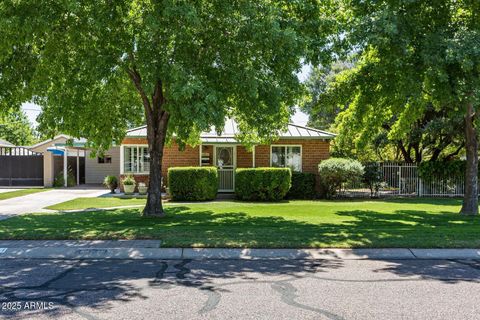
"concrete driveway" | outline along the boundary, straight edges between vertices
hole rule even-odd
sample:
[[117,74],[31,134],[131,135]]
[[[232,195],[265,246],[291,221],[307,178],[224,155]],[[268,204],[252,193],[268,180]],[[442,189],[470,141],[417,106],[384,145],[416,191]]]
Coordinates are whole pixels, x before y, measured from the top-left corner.
[[0,220],[6,219],[13,216],[27,213],[46,212],[51,212],[51,210],[47,210],[42,208],[81,197],[97,197],[108,193],[107,189],[99,187],[84,187],[86,188],[74,187],[76,188],[62,189],[55,189],[48,191],[28,195],[4,200],[0,200]]

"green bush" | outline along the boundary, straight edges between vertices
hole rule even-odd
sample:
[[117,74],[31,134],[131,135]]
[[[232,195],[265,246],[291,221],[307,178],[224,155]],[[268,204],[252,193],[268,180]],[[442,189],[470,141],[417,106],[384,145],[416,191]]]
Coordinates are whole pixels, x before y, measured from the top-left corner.
[[125,176],[122,180],[122,184],[125,185],[136,185],[136,181],[133,175],[131,174],[129,174]]
[[[72,169],[70,168],[72,167],[68,167],[67,172],[67,187],[72,187],[76,185],[76,179]],[[53,185],[55,187],[64,187],[64,172],[63,170],[59,172],[55,177]]]
[[[420,177],[425,180],[429,180],[435,177],[453,177],[462,176],[465,174],[466,166],[466,161],[462,160],[451,160],[449,161],[428,161],[420,163],[418,167],[418,172]],[[480,170],[479,173],[480,176]]]
[[215,199],[218,191],[218,173],[216,167],[176,167],[168,169],[168,180],[169,192],[173,200],[180,201],[202,201]]
[[115,190],[118,186],[118,181],[117,177],[112,175],[109,175],[105,177],[103,183],[110,191],[111,189],[111,193],[115,193]]
[[315,198],[316,193],[315,186],[315,176],[313,173],[293,172],[291,180],[291,187],[287,195],[287,198],[292,199],[311,199]]
[[361,179],[364,172],[364,168],[362,164],[356,160],[341,158],[333,158],[322,161],[319,165],[319,170],[320,182],[327,198],[332,198],[344,183],[358,181]]
[[383,178],[383,171],[378,163],[367,163],[364,168],[364,172],[362,180],[369,188],[371,192],[371,198],[378,197],[378,193],[380,188],[384,183]]
[[289,190],[291,185],[291,171],[287,168],[250,168],[246,169],[237,169],[235,175],[235,194],[238,199],[243,200],[278,201],[283,199]]

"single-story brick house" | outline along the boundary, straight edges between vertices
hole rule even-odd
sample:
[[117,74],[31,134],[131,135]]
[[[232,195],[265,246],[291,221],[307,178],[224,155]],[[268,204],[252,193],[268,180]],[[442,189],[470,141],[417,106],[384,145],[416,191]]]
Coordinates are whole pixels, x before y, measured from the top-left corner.
[[[329,151],[330,141],[335,135],[328,132],[294,124],[288,124],[288,131],[280,133],[278,141],[268,145],[256,145],[249,151],[235,139],[237,128],[233,120],[228,120],[223,131],[219,136],[215,131],[206,132],[201,135],[201,145],[194,147],[186,147],[184,151],[179,151],[178,146],[174,143],[170,146],[165,147],[163,160],[162,173],[164,181],[166,181],[168,168],[180,166],[217,166],[219,173],[219,192],[233,192],[235,185],[234,172],[236,168],[273,167],[289,167],[296,171],[309,172],[317,174],[319,161],[329,158]],[[146,125],[128,131],[120,146],[120,173],[121,177],[129,174],[133,174],[137,182],[148,182],[149,174],[149,159],[146,134]]]

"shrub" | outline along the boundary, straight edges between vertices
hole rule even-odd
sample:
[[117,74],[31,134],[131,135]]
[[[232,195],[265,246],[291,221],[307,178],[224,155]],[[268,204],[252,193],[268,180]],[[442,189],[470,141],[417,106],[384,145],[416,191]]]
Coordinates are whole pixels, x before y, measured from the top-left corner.
[[[76,185],[76,179],[72,169],[70,168],[72,167],[68,167],[67,170],[67,187],[72,187]],[[53,186],[56,187],[64,187],[64,172],[62,169],[56,176],[54,180]]]
[[215,199],[218,191],[218,173],[216,167],[176,167],[168,169],[168,180],[169,192],[173,200],[180,201],[202,201]]
[[126,175],[122,180],[122,184],[125,185],[135,185],[136,183],[135,179],[133,175],[129,174],[130,175]]
[[287,198],[292,199],[312,199],[316,196],[315,185],[315,175],[312,173],[292,172],[291,187],[287,194]]
[[111,190],[111,193],[115,193],[115,190],[118,186],[118,180],[116,176],[109,175],[104,178],[103,184],[110,190]]
[[383,177],[383,173],[381,168],[379,164],[377,163],[367,163],[364,168],[363,181],[369,188],[371,192],[371,197],[377,197],[380,187],[384,184]]
[[[466,166],[466,161],[462,160],[451,160],[449,161],[429,161],[423,162],[418,165],[418,171],[419,175],[422,179],[429,180],[435,177],[453,177],[462,176],[465,174]],[[479,173],[480,176],[480,170]]]
[[278,201],[283,199],[289,190],[291,185],[291,171],[287,168],[250,168],[246,169],[237,169],[235,175],[235,194],[238,199],[243,200]]
[[356,160],[341,158],[333,158],[322,161],[319,165],[319,170],[320,182],[327,198],[332,198],[344,183],[358,181],[362,176],[364,172],[364,168],[362,164]]

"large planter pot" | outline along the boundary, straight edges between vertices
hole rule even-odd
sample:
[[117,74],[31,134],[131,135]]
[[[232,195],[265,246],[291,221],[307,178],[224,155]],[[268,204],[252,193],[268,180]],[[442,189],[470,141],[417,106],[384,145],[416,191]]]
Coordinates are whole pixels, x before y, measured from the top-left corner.
[[124,193],[127,194],[133,194],[135,189],[135,185],[124,185]]
[[146,186],[138,186],[138,190],[140,195],[144,195],[147,194],[148,187]]

